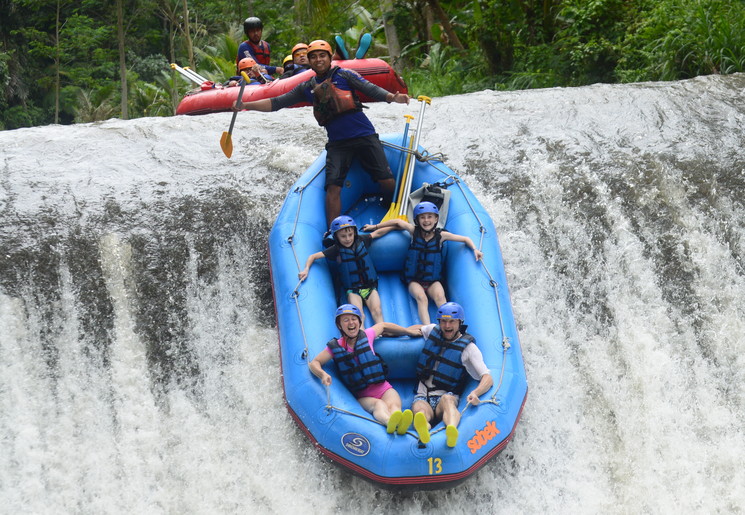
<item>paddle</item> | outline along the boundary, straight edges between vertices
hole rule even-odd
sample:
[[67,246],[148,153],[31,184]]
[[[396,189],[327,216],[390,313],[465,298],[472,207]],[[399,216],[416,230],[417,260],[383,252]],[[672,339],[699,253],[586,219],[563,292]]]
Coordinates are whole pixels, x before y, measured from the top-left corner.
[[431,98],[422,95],[417,98],[418,101],[422,102],[419,119],[415,135],[411,137],[408,149],[405,170],[403,174],[403,179],[400,188],[395,192],[396,196],[396,201],[392,203],[388,213],[384,217],[381,221],[398,218],[408,222],[407,211],[408,197],[413,179],[413,172],[416,160],[413,155],[418,148],[419,139],[421,131],[425,106],[431,103]]
[[[398,168],[394,190],[394,194],[388,211],[380,222],[395,218],[398,210],[398,201],[400,197],[401,178],[404,173],[405,168],[403,168],[403,160],[404,152],[402,151],[399,161]],[[404,148],[407,144],[407,138],[410,122],[414,117],[410,115],[404,115],[406,122],[401,145]]]
[[[231,158],[233,149],[232,138],[232,133],[238,112],[239,111],[234,111],[228,131],[222,133],[220,144],[223,151],[227,158]],[[243,77],[238,95],[237,101],[242,100],[243,93],[246,85],[250,80],[245,72],[240,72]]]

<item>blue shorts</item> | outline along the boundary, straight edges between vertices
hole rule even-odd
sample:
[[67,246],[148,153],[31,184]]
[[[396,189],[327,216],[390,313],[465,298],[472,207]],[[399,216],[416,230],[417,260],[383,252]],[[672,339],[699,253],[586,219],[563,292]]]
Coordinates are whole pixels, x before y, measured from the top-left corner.
[[[420,401],[427,402],[431,407],[434,413],[441,400],[442,396],[426,396],[418,395],[414,397],[413,402]],[[451,395],[457,397],[454,393],[450,392],[446,392],[448,393],[442,395]]]

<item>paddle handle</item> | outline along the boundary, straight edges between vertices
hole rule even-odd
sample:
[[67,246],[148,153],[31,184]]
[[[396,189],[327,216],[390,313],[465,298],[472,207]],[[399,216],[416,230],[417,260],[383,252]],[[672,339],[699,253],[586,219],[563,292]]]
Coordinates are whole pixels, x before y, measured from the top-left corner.
[[[416,99],[421,102],[420,112],[415,135],[415,140],[411,148],[412,152],[416,152],[419,146],[419,143],[423,121],[424,113],[426,105],[431,104],[431,98],[423,95]],[[413,172],[416,162],[415,156],[411,156],[406,174],[406,182],[402,191],[403,195],[407,195],[410,191],[413,178]],[[408,198],[404,201],[401,201],[399,207],[399,217],[406,218],[406,211],[408,203]]]

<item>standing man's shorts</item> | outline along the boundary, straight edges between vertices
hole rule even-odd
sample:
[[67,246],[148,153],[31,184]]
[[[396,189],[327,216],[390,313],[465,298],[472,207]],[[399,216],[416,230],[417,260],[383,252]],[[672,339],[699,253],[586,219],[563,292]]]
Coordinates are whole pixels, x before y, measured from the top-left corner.
[[376,182],[394,178],[377,134],[367,136],[335,141],[329,141],[326,145],[327,154],[325,188],[331,185],[342,187],[354,158],[358,159],[362,167]]

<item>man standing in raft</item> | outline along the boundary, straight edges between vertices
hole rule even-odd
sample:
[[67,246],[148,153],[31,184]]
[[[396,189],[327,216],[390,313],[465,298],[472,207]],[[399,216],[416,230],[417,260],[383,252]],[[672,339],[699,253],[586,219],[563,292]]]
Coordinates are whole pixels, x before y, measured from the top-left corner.
[[419,359],[416,372],[419,382],[412,406],[415,428],[421,442],[425,444],[430,441],[430,424],[435,420],[441,419],[446,426],[446,442],[449,447],[455,447],[458,437],[457,427],[460,421],[461,415],[458,409],[459,397],[464,391],[469,376],[480,382],[467,396],[468,404],[477,405],[481,402],[479,397],[488,391],[493,385],[493,378],[473,337],[465,332],[467,327],[464,323],[464,310],[458,303],[448,302],[439,307],[437,317],[439,325],[431,324],[420,327],[425,340],[425,345]]
[[317,76],[300,84],[290,91],[277,97],[248,102],[237,101],[234,110],[274,111],[303,102],[312,103],[314,115],[319,124],[325,128],[328,134],[325,189],[326,193],[325,202],[327,226],[341,214],[341,189],[355,156],[367,173],[379,184],[387,200],[391,199],[395,185],[395,180],[390,169],[377,133],[371,122],[362,111],[363,107],[356,93],[358,91],[378,101],[409,103],[410,97],[404,93],[391,93],[368,81],[353,70],[331,66],[332,48],[326,41],[316,40],[309,44],[307,53],[310,66]]

